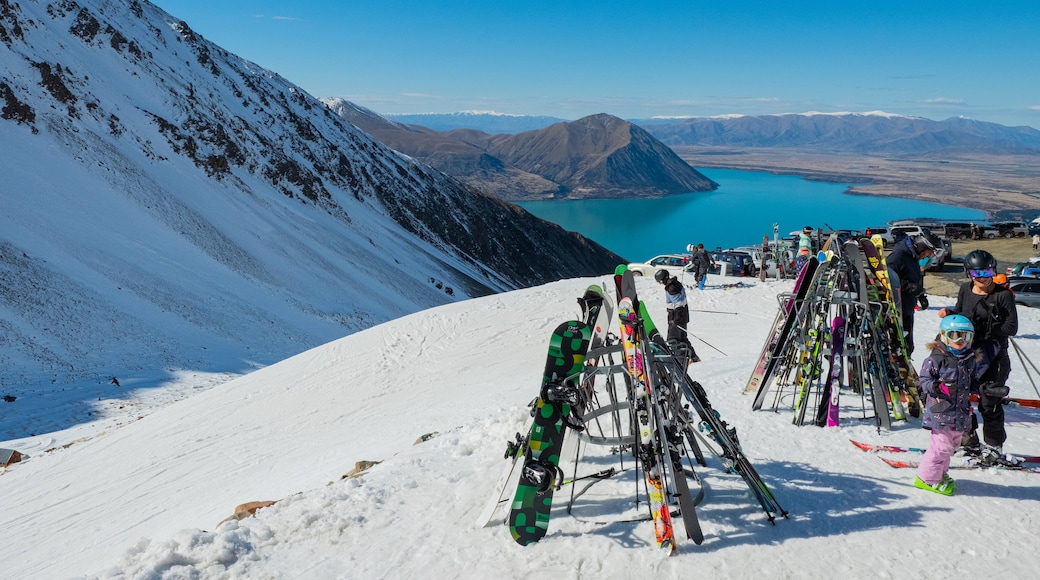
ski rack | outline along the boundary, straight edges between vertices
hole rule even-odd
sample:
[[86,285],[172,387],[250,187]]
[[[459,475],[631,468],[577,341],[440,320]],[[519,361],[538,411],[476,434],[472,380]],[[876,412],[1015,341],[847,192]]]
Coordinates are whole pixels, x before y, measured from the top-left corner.
[[[860,251],[858,256],[849,255],[839,244],[829,257],[824,258],[822,251],[817,268],[805,282],[810,286],[799,299],[796,293],[786,292],[777,295],[779,309],[774,328],[784,316],[793,318],[785,343],[771,348],[769,372],[761,380],[755,408],[762,408],[769,388],[774,389],[771,409],[775,412],[788,405],[794,413],[792,422],[797,425],[826,423],[824,410],[828,386],[824,362],[833,363],[831,328],[835,318],[841,315],[848,323],[844,336],[839,379],[833,388],[846,384],[859,394],[862,419],[873,419],[879,429],[891,429],[892,421],[906,418],[901,401],[907,382],[897,359],[903,352],[885,343],[887,331],[880,326],[882,318],[892,316],[888,299],[867,299],[868,290],[879,288],[867,279],[867,264],[858,242],[849,241]],[[811,421],[806,418],[809,407],[817,409]],[[871,272],[871,280],[877,277]]]
[[[632,445],[636,439],[635,433],[624,434],[620,431],[621,417],[627,417],[632,404],[628,399],[618,400],[614,386],[614,376],[620,373],[627,373],[627,369],[624,363],[611,363],[604,365],[586,365],[583,383],[597,376],[604,375],[608,386],[607,393],[610,399],[609,403],[605,405],[597,405],[596,409],[591,409],[582,415],[582,419],[587,426],[594,423],[599,426],[599,435],[591,435],[588,428],[579,433],[579,439],[594,445],[622,447]],[[617,343],[595,349],[590,349],[587,359],[601,360],[605,357],[612,361],[613,355],[622,353],[623,347],[622,343]],[[618,434],[611,436],[606,435],[598,419],[604,416],[609,416],[612,420],[613,431]]]

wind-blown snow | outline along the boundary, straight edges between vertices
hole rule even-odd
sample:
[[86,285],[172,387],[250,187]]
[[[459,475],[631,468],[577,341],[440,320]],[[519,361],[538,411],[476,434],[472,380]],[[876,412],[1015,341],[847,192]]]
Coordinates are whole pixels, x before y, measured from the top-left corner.
[[[703,361],[690,368],[724,418],[737,427],[745,451],[791,516],[770,525],[740,479],[724,472],[716,458],[699,470],[707,495],[698,510],[706,537],[702,546],[683,541],[675,557],[665,558],[654,546],[649,522],[595,524],[629,509],[634,485],[596,484],[583,505],[594,517],[571,518],[564,509],[568,492],[560,491],[546,538],[525,548],[511,541],[501,508],[492,527],[474,525],[502,470],[505,441],[527,427],[526,405],[536,393],[549,333],[560,321],[577,316],[576,298],[593,279],[578,279],[441,306],[382,324],[193,395],[134,420],[138,410],[107,408],[108,426],[101,433],[95,424],[0,444],[32,456],[0,474],[3,576],[14,578],[102,577],[107,578],[417,578],[630,577],[647,573],[715,578],[936,578],[999,574],[1006,578],[1032,578],[1040,561],[1034,548],[1040,480],[1036,474],[980,470],[955,472],[957,495],[944,497],[912,488],[913,470],[896,470],[848,443],[848,439],[925,447],[928,435],[914,419],[879,435],[869,421],[858,420],[848,391],[841,428],[794,427],[787,412],[750,411],[751,400],[741,393],[777,308],[776,296],[791,284],[772,281],[749,288],[690,292],[695,345]],[[1040,455],[1040,411],[1008,409],[1008,451]],[[1040,314],[1022,307],[1019,342],[1033,360],[1040,360]],[[935,296],[930,310],[917,313],[918,366],[925,355],[922,343],[937,329],[936,311],[951,300]],[[254,517],[217,526],[240,502],[282,500]],[[649,279],[637,282],[655,320],[664,321],[663,292]],[[1013,395],[1036,396],[1014,357]],[[360,460],[383,461],[358,478],[340,479]],[[19,405],[0,403],[5,413],[18,413]],[[579,474],[604,467],[598,463],[579,467]],[[429,432],[437,434],[424,443],[412,443]],[[130,399],[147,408],[149,399]]]

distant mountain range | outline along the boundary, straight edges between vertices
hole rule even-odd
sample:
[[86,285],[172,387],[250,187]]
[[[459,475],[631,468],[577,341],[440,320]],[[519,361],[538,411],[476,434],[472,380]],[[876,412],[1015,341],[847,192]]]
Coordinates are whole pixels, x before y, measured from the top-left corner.
[[875,113],[841,113],[837,114],[799,114],[743,116],[673,120],[655,119],[635,121],[660,140],[670,146],[692,145],[703,146],[766,148],[778,147],[867,154],[923,155],[958,152],[1006,154],[1040,154],[1040,131],[1029,127],[1011,127],[963,118],[951,118],[940,122],[923,118]]
[[556,123],[542,129],[514,134],[492,134],[470,129],[435,131],[426,127],[395,122],[357,105],[341,99],[330,99],[325,102],[335,113],[390,147],[426,163],[480,191],[488,192],[507,200],[522,200],[655,197],[681,193],[714,190],[718,185],[691,167],[670,149],[641,128],[619,118],[604,114],[594,115],[571,122]]
[[564,119],[546,116],[536,116],[505,114],[486,111],[465,111],[460,112],[441,114],[434,113],[418,114],[383,114],[385,118],[405,124],[417,125],[437,131],[447,131],[460,128],[476,129],[491,134],[508,133],[512,134],[527,131],[541,129],[553,124],[568,121]]
[[[771,115],[734,115],[710,117],[632,119],[628,121],[643,128],[656,138],[669,146],[689,146],[759,148],[798,148],[836,153],[911,155],[929,156],[960,152],[971,153],[1040,155],[1040,131],[1027,126],[1015,127],[958,117],[940,121],[881,112],[850,113],[814,113]],[[501,114],[424,114],[421,120],[399,115],[393,118],[441,130],[474,129],[490,133],[514,132],[495,128]],[[543,128],[555,122],[552,118],[511,116],[511,122],[519,126],[526,119],[532,128]]]

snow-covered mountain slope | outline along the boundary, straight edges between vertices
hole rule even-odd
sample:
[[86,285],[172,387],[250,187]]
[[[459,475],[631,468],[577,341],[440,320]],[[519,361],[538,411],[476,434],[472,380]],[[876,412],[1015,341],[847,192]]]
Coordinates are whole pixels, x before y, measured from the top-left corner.
[[[563,490],[544,540],[530,547],[516,545],[505,526],[477,527],[475,521],[502,470],[505,442],[528,424],[527,404],[536,393],[549,334],[558,323],[578,314],[575,298],[595,279],[575,279],[434,308],[383,324],[311,350],[64,448],[88,427],[0,444],[32,456],[0,475],[3,575],[14,578],[112,577],[287,578],[474,578],[686,576],[694,573],[717,578],[947,577],[998,573],[1007,578],[1030,578],[1040,562],[1033,545],[1039,490],[1036,474],[986,470],[955,472],[957,495],[945,497],[912,488],[913,470],[896,470],[849,444],[848,440],[926,447],[928,435],[915,419],[880,433],[857,412],[858,398],[846,389],[840,428],[794,427],[789,412],[754,411],[742,391],[777,307],[776,294],[790,289],[790,282],[754,283],[751,288],[691,292],[693,341],[703,361],[690,368],[724,418],[737,428],[743,449],[791,516],[770,525],[740,480],[710,455],[708,468],[698,468],[707,492],[698,510],[706,539],[701,547],[683,541],[675,558],[665,558],[654,548],[650,523],[601,523],[638,510],[631,505],[635,487],[631,479],[594,485],[581,500],[585,512],[567,515]],[[1008,408],[1008,452],[1040,454],[1040,411]],[[1033,361],[1040,360],[1040,313],[1022,307],[1019,342]],[[923,341],[938,329],[936,311],[950,301],[936,296],[930,309],[917,313],[918,366],[924,358]],[[252,518],[217,526],[240,502],[283,500]],[[650,279],[636,281],[654,320],[665,320],[663,293]],[[580,475],[618,462],[607,450],[590,448]],[[1015,395],[1033,396],[1028,380],[1016,362],[1012,382]],[[358,478],[339,480],[360,460],[383,461]],[[436,432],[428,442],[413,444],[418,437]]]
[[[186,24],[145,1],[114,0],[38,2],[11,0],[0,3],[0,156],[5,171],[0,186],[0,378],[1,393],[28,403],[77,405],[77,418],[90,412],[81,402],[119,395],[115,381],[157,384],[180,370],[240,373],[394,317],[448,302],[567,277],[609,272],[621,259],[589,241],[491,197],[468,191],[459,183],[377,143],[290,82],[199,37]],[[0,438],[64,428],[27,421],[15,425],[0,417]]]

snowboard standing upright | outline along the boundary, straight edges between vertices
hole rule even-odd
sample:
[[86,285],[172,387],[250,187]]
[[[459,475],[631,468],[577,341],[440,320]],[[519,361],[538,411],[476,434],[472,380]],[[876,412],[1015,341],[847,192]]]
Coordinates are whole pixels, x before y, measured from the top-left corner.
[[579,393],[578,384],[592,336],[592,328],[580,321],[567,321],[558,326],[551,336],[540,395],[533,408],[534,419],[524,449],[524,463],[508,521],[512,538],[523,546],[541,540],[547,531],[554,488],[559,475],[559,462],[570,414],[579,401],[574,398]]

